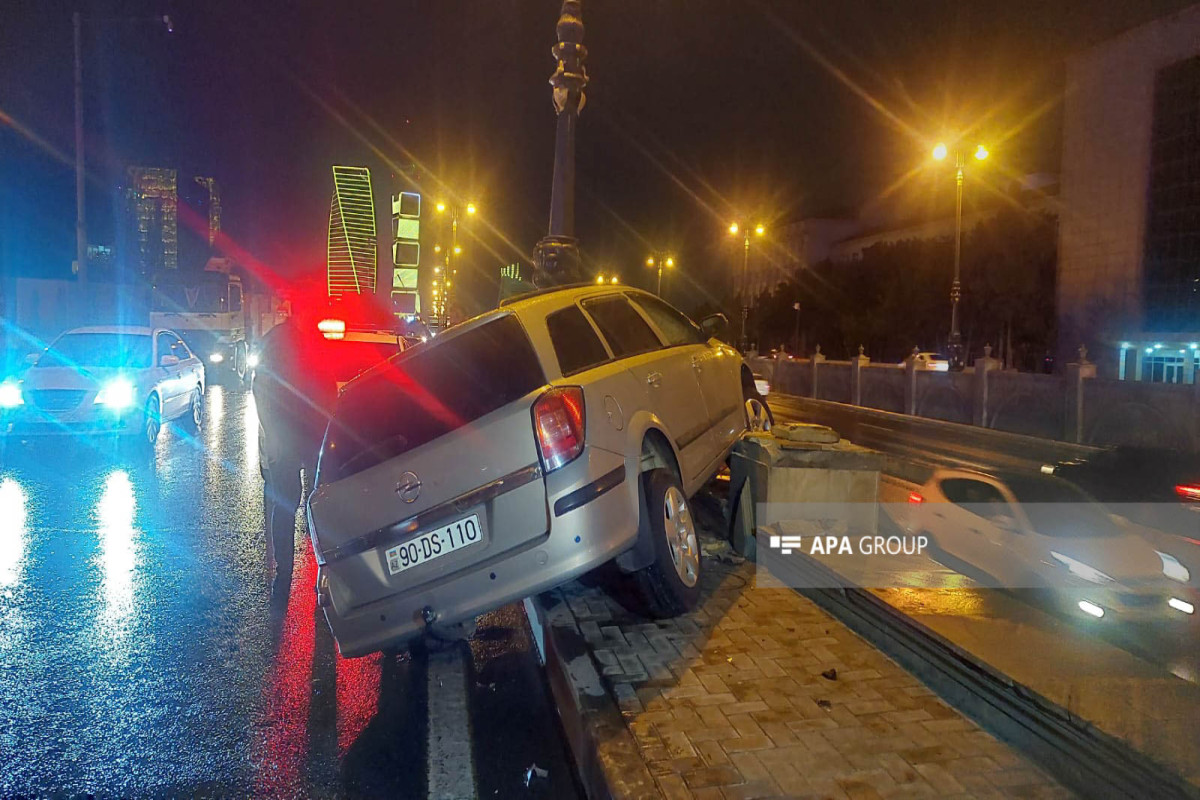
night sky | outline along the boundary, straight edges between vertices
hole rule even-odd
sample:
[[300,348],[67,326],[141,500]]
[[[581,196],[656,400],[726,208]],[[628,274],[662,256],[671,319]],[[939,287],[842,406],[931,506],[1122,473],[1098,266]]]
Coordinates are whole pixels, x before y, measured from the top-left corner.
[[[989,141],[1000,177],[1057,169],[1063,58],[1114,33],[1188,4],[1107,0],[912,3],[736,2],[729,0],[584,0],[590,84],[578,142],[578,231],[588,263],[649,286],[642,260],[651,247],[679,252],[678,300],[691,279],[711,285],[732,257],[725,229],[730,218],[764,219],[772,230],[798,216],[847,214],[864,206],[880,218],[909,216],[948,206],[953,181],[928,169],[898,181],[928,157],[928,147],[947,131],[970,129],[969,138]],[[166,165],[217,177],[222,186],[226,231],[246,252],[285,275],[321,270],[333,163],[370,165],[381,205],[391,165],[420,164],[416,176],[426,195],[476,200],[483,212],[467,249],[485,265],[525,260],[546,228],[554,127],[548,80],[559,4],[553,0],[410,0],[278,3],[210,0],[84,4],[90,243],[113,243],[115,188],[126,164]],[[5,273],[65,277],[74,255],[71,4],[54,0],[5,0],[0,11],[0,267]],[[174,33],[150,17],[169,13]]]

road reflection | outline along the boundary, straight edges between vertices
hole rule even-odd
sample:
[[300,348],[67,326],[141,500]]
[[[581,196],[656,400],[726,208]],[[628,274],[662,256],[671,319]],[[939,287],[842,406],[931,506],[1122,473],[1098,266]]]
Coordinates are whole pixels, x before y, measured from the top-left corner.
[[4,592],[3,596],[10,596],[12,588],[20,583],[24,564],[27,537],[26,524],[26,495],[20,484],[16,480],[7,477],[0,480],[0,591]]
[[101,576],[100,592],[101,606],[98,622],[99,632],[108,643],[111,650],[119,650],[128,632],[128,622],[135,610],[135,587],[136,571],[140,564],[139,551],[140,532],[135,526],[136,502],[133,485],[126,470],[119,469],[107,474],[96,508],[99,547],[95,560]]

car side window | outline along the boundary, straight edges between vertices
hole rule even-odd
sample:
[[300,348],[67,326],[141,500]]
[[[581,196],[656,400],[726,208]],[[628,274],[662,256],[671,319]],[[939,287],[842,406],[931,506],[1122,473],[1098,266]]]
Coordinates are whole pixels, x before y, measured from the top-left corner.
[[172,349],[177,339],[176,337],[171,334],[164,332],[159,332],[156,337],[156,366],[161,365],[162,358],[166,355],[175,355]]
[[599,337],[580,309],[573,305],[550,314],[545,318],[551,340],[562,374],[566,376],[580,372],[609,360],[609,355]]
[[176,338],[172,347],[172,353],[178,357],[182,361],[186,360],[192,357],[192,353],[183,340]]
[[661,345],[656,335],[645,321],[630,304],[624,296],[616,295],[583,301],[583,308],[595,322],[616,358],[623,358],[658,349]]
[[629,299],[643,310],[666,339],[668,346],[676,346],[707,343],[707,338],[699,327],[684,315],[657,297],[645,295],[632,295]]
[[973,479],[952,478],[941,482],[941,490],[949,500],[957,505],[963,506],[970,512],[990,519],[1000,516],[1011,516],[1011,512],[1007,501],[999,490],[993,485]]

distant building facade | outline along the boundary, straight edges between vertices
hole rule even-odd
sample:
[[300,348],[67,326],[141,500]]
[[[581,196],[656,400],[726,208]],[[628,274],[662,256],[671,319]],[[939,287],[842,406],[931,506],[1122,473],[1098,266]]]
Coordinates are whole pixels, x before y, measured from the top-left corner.
[[1063,136],[1062,185],[1057,293],[1060,353],[1073,353],[1081,343],[1087,345],[1103,376],[1178,383],[1194,383],[1200,354],[1200,4],[1128,31],[1068,60]]
[[377,247],[375,211],[370,171],[367,167],[332,166],[334,189],[331,201],[327,246],[327,286],[330,297],[345,294],[374,294],[376,290],[377,268]]
[[173,270],[178,268],[178,191],[176,170],[156,167],[131,166],[127,169],[124,190],[124,207],[123,220],[125,248],[124,258],[127,268],[137,274],[148,275],[161,270]]

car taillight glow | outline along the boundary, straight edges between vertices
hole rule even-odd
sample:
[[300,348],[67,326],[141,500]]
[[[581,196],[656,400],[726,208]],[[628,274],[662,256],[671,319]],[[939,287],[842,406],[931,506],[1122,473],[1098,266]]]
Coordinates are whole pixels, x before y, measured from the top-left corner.
[[1182,500],[1194,502],[1200,502],[1200,485],[1181,484],[1175,487],[1175,492]]
[[581,387],[570,386],[552,388],[539,397],[532,409],[533,423],[544,468],[548,473],[577,458],[583,450],[585,432],[583,391]]
[[908,498],[908,502],[914,504],[918,504],[923,503],[925,499],[919,492],[914,491],[909,494]]
[[335,340],[343,339],[345,335],[346,325],[345,320],[335,319],[324,319],[319,321],[317,327],[326,339]]

